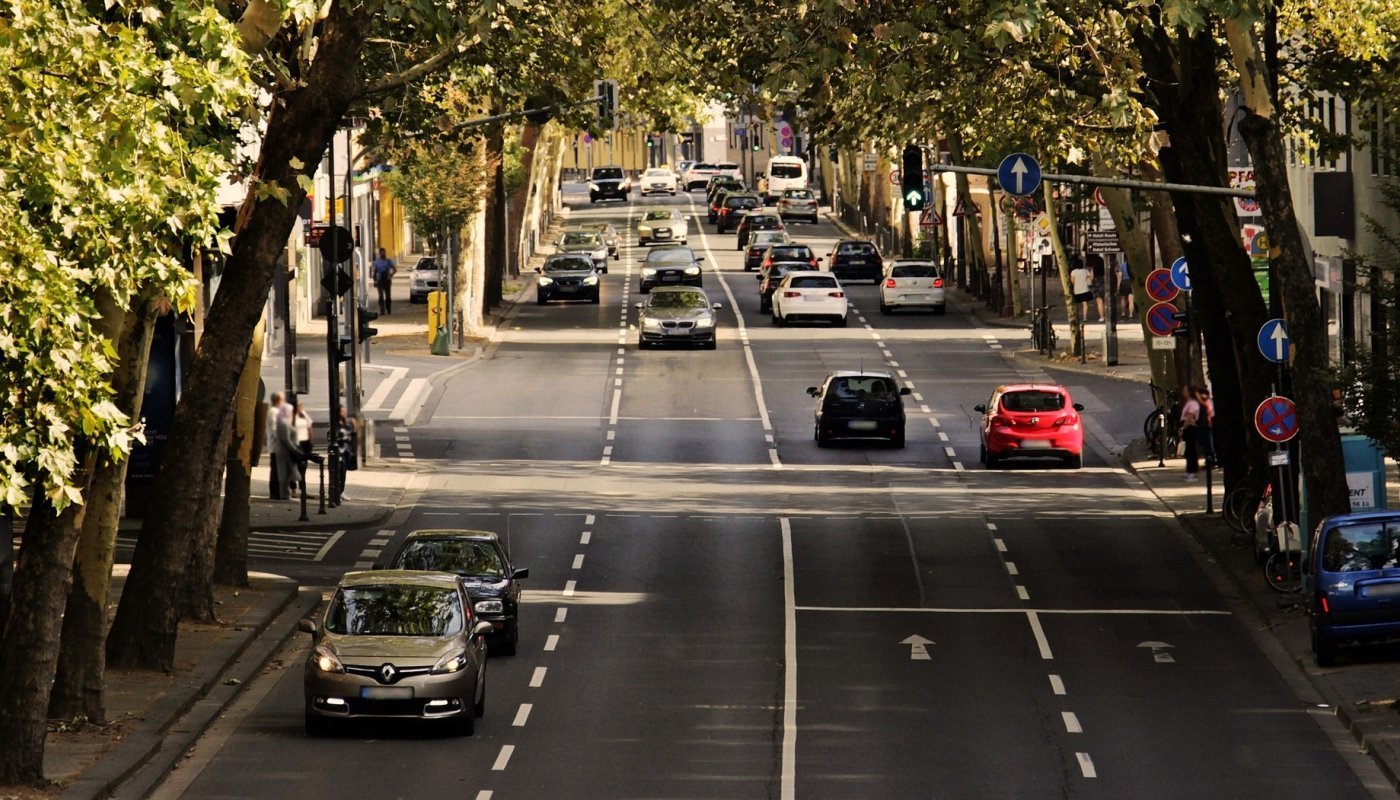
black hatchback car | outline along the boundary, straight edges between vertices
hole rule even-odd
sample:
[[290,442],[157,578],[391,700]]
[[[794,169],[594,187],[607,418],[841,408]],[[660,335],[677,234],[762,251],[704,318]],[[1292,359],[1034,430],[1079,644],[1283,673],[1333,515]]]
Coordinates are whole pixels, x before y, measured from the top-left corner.
[[906,420],[902,398],[912,393],[908,387],[899,387],[890,373],[876,372],[839,371],[829,374],[822,387],[809,387],[807,393],[817,400],[814,412],[814,436],[819,447],[825,447],[837,438],[884,439],[897,449],[905,446]]
[[836,243],[827,258],[829,270],[841,281],[866,280],[877,283],[881,280],[883,273],[883,263],[881,255],[873,243],[865,240],[841,240]]
[[519,581],[528,577],[529,569],[514,569],[504,546],[495,532],[457,529],[430,529],[411,532],[388,564],[389,569],[448,572],[459,576],[472,602],[474,617],[492,624],[492,630],[488,635],[488,645],[500,654],[514,655],[519,639],[518,613],[521,591]]

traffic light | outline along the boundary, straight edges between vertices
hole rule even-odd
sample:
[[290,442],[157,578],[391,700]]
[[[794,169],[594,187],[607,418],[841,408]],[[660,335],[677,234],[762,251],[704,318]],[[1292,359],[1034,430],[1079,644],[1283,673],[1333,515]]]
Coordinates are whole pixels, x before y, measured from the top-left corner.
[[339,336],[335,360],[337,365],[350,361],[353,356],[353,341],[351,337],[347,336]]
[[653,135],[648,134],[646,140],[646,146],[648,150],[652,150],[655,145],[655,140]]
[[901,184],[903,201],[906,211],[920,211],[924,209],[925,203],[923,180],[923,152],[919,146],[911,144],[904,149],[902,156]]
[[358,314],[357,340],[362,343],[377,334],[378,330],[369,324],[379,317],[378,313],[364,308],[360,308]]
[[618,105],[618,83],[614,80],[595,80],[594,85],[594,94],[597,105],[597,115],[599,119],[600,128],[604,130],[611,130],[616,128]]

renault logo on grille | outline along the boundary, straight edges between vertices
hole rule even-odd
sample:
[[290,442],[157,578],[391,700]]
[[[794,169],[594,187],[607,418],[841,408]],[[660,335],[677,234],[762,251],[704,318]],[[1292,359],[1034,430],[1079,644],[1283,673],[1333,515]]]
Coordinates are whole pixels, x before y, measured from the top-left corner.
[[379,676],[382,683],[393,683],[398,674],[396,667],[392,664],[386,663],[379,668]]

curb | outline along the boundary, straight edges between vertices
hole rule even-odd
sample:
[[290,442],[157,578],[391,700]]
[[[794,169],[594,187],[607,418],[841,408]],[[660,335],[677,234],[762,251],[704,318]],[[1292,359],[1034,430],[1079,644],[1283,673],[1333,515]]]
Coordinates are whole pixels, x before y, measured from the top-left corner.
[[[187,676],[183,681],[190,690],[171,692],[152,708],[146,720],[154,723],[152,728],[133,732],[76,778],[59,796],[63,800],[96,800],[107,797],[145,797],[223,710],[232,702],[252,675],[262,668],[279,646],[289,638],[306,602],[296,583],[286,578],[286,582],[283,593],[271,593],[255,610],[262,624],[244,631],[246,635],[220,643],[206,653],[206,661],[215,665],[208,673]],[[285,621],[285,630],[274,629],[275,624]]]

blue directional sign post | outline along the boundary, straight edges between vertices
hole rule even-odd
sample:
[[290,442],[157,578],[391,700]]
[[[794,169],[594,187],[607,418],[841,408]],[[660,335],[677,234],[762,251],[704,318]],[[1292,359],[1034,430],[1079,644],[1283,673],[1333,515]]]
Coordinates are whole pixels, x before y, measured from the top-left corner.
[[1190,292],[1192,287],[1187,260],[1183,257],[1175,260],[1170,268],[1172,280],[1176,287],[1182,291]]
[[1004,191],[1017,196],[1025,196],[1033,194],[1039,187],[1042,176],[1041,168],[1035,158],[1023,153],[1014,153],[1005,157],[1000,163],[997,173],[998,182]]
[[1279,317],[1268,321],[1261,326],[1257,338],[1257,344],[1262,355],[1272,363],[1281,364],[1288,362],[1291,355],[1291,340],[1288,334],[1285,321]]

